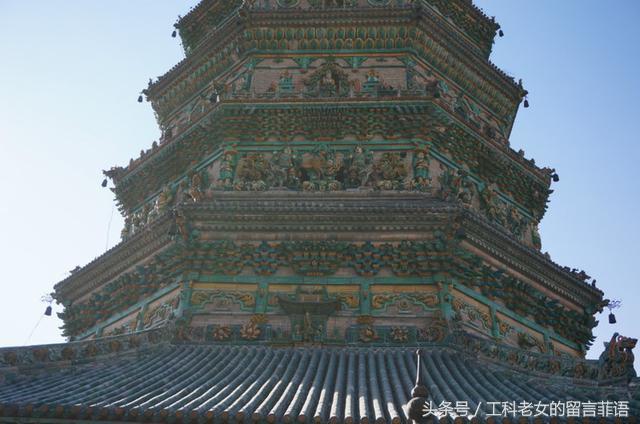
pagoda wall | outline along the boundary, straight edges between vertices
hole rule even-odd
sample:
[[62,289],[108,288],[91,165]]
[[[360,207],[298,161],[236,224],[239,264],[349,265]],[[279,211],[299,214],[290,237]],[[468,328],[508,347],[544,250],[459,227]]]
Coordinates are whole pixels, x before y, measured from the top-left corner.
[[[465,287],[467,283],[444,275],[423,278],[400,277],[386,269],[367,279],[350,268],[336,268],[330,276],[303,276],[289,268],[280,268],[275,272],[263,277],[245,269],[232,277],[199,271],[197,280],[186,280],[170,289],[160,290],[122,313],[98,323],[77,338],[82,339],[123,334],[178,322],[185,327],[181,334],[185,340],[216,340],[221,342],[274,343],[310,342],[317,343],[364,343],[381,344],[435,342],[444,340],[445,336],[458,329],[480,337],[499,341],[507,345],[543,353],[555,352],[580,356],[582,352],[578,345],[536,324],[533,320],[510,311],[499,301],[489,300],[478,292]],[[316,301],[339,301],[339,309],[310,314],[310,322],[305,323],[303,314],[288,313],[278,304],[282,298],[295,302]],[[402,233],[387,238],[407,238]]]
[[[476,212],[505,230],[526,245],[537,249],[541,247],[535,213],[513,200],[510,193],[502,193],[495,184],[491,184],[470,173],[466,164],[454,161],[450,153],[443,153],[433,148],[429,138],[408,140],[375,137],[365,143],[346,139],[329,143],[302,141],[298,142],[228,143],[225,150],[216,152],[200,166],[179,180],[165,185],[162,190],[125,218],[124,240],[142,230],[174,204],[193,200],[193,196],[215,199],[221,191],[252,191],[259,192],[280,191],[333,192],[342,191],[383,192],[391,190],[423,193],[447,200],[460,201],[470,210]],[[334,162],[333,169],[317,170],[336,174],[320,179],[308,174],[314,171],[305,167],[316,166],[327,167],[327,159]],[[369,177],[357,177],[349,182],[348,172],[356,172]],[[295,180],[287,181],[286,173],[294,173]],[[273,163],[285,159],[286,164]],[[384,172],[394,176],[384,177]]]

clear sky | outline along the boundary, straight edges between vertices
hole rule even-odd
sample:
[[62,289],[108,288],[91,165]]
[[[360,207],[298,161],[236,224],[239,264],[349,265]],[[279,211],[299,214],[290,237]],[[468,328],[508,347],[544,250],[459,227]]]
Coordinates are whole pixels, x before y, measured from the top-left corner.
[[[169,37],[178,14],[185,14],[197,0],[182,1],[136,0],[87,1],[73,0],[0,0],[0,157],[0,221],[3,225],[0,247],[0,268],[3,272],[0,300],[0,346],[61,342],[58,318],[45,316],[30,337],[46,306],[40,299],[75,266],[85,264],[118,242],[122,221],[109,190],[101,188],[102,169],[125,164],[160,136],[150,105],[135,100],[150,78],[163,74],[183,57],[178,39]],[[541,230],[543,247],[557,263],[583,269],[595,278],[607,297],[623,300],[616,325],[609,325],[605,314],[598,315],[597,340],[587,356],[596,358],[614,331],[640,338],[640,282],[636,271],[640,258],[636,242],[639,234],[640,182],[635,169],[640,158],[640,143],[637,126],[640,115],[640,86],[637,75],[640,64],[640,3],[636,0],[601,1],[591,0],[475,0],[478,5],[501,24],[506,37],[496,39],[492,61],[516,79],[523,78],[532,107],[520,110],[510,141],[516,150],[521,148],[540,165],[556,168],[560,176]]]

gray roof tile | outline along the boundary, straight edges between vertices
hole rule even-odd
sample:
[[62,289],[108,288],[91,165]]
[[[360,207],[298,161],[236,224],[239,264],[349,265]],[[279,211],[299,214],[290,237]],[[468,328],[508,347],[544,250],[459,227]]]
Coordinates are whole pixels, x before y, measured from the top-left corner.
[[[415,378],[416,356],[409,348],[303,347],[276,348],[263,346],[183,345],[161,345],[133,356],[118,357],[66,367],[55,367],[31,376],[22,374],[14,381],[0,385],[0,417],[45,417],[66,419],[155,421],[208,420],[232,422],[342,422],[408,423],[406,407]],[[478,360],[461,352],[435,347],[423,351],[422,374],[431,398],[435,403],[465,401],[474,409],[479,405],[482,415],[489,412],[487,401],[520,401],[601,400],[607,392],[594,383],[581,385],[564,377],[549,377],[544,379]]]

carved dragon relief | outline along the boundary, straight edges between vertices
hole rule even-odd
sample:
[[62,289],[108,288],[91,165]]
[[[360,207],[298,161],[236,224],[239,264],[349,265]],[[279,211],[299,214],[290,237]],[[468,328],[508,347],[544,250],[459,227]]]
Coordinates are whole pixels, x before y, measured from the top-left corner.
[[209,290],[197,290],[199,291],[194,291],[191,297],[191,305],[198,309],[209,309],[217,311],[228,311],[232,309],[234,304],[245,310],[253,310],[256,302],[254,293],[243,291]]
[[390,294],[376,294],[372,296],[371,305],[374,311],[378,312],[387,311],[389,307],[393,306],[401,313],[412,313],[415,305],[424,310],[437,310],[440,302],[437,293],[424,293],[416,292],[414,293]]
[[465,302],[455,297],[452,303],[453,310],[455,313],[454,320],[459,322],[468,323],[475,327],[480,328],[486,332],[491,330],[492,326],[491,315],[487,312],[481,311],[476,307]]
[[148,310],[144,313],[144,317],[142,321],[142,325],[143,329],[147,329],[154,328],[167,322],[175,317],[175,313],[179,305],[180,301],[179,296],[161,303]]

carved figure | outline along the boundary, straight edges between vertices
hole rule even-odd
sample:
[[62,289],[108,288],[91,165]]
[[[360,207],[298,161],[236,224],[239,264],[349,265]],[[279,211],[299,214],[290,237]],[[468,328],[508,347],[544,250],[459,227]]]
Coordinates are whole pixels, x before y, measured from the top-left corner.
[[373,158],[372,153],[361,146],[356,146],[353,153],[349,157],[349,164],[347,169],[346,182],[347,187],[351,187],[356,188],[365,186],[371,173],[371,165]]
[[453,179],[455,175],[454,170],[448,166],[444,166],[440,164],[441,169],[444,168],[439,177],[440,189],[440,197],[444,200],[451,201],[455,196],[453,192]]
[[157,198],[155,202],[153,202],[149,203],[149,212],[147,218],[147,223],[151,222],[160,216],[160,212],[157,208]]
[[317,147],[314,151],[304,157],[300,165],[301,169],[305,171],[309,179],[303,183],[303,189],[308,191],[317,190],[338,190],[341,185],[336,179],[339,172],[342,168],[342,160],[331,150],[326,146],[322,145]]
[[545,351],[544,345],[532,336],[530,334],[522,332],[518,332],[517,337],[517,342],[519,347],[526,350],[529,350],[533,348],[537,348],[543,354]]
[[340,190],[341,185],[336,178],[338,173],[342,167],[341,161],[337,159],[330,159],[327,161],[326,174],[327,178],[326,185],[326,189],[330,191]]
[[121,231],[121,238],[122,240],[126,240],[132,233],[132,219],[130,215],[127,215],[124,222],[124,226],[122,230]]
[[479,196],[480,200],[480,206],[481,208],[489,219],[494,222],[501,222],[500,215],[501,215],[500,204],[501,203],[498,197],[497,188],[496,184],[494,183],[489,185],[485,185]]
[[533,246],[538,250],[540,250],[542,246],[541,243],[541,239],[538,227],[539,226],[532,222],[531,227],[531,238]]
[[202,184],[203,184],[202,177],[199,172],[195,172],[191,177],[188,192],[189,195],[194,202],[198,202],[203,199]]
[[219,184],[225,189],[230,189],[233,187],[233,183],[236,164],[237,151],[233,147],[225,150],[223,158],[220,167],[219,180]]
[[416,80],[416,76],[420,75],[415,69],[415,62],[411,61],[406,62],[405,75],[405,84],[407,90],[416,90],[420,88]]
[[349,95],[350,87],[348,74],[342,70],[338,64],[332,61],[328,61],[322,65],[304,81],[305,88],[305,95],[311,97],[345,97]]
[[379,81],[379,76],[377,72],[373,69],[371,69],[368,73],[367,71],[366,79],[366,83],[378,83]]
[[372,68],[367,74],[362,90],[364,92],[374,96],[380,95],[381,96],[391,96],[397,94],[397,90],[392,86],[382,81],[378,73]]
[[300,181],[300,177],[298,168],[298,164],[299,160],[298,156],[294,154],[290,148],[285,148],[284,159],[280,158],[280,161],[286,160],[288,168],[287,177],[287,185],[291,187],[295,187],[299,186]]
[[413,160],[414,188],[422,191],[426,191],[430,188],[431,182],[429,174],[429,148],[426,144],[415,149]]
[[462,95],[463,94],[459,94],[454,103],[453,106],[454,111],[457,113],[466,120],[469,119],[470,112],[468,103],[467,102]]
[[408,174],[407,167],[403,158],[399,153],[385,152],[374,164],[372,173],[375,178],[377,189],[386,190],[397,189],[403,186],[403,183]]
[[320,82],[320,91],[328,95],[335,95],[336,91],[337,85],[336,81],[334,79],[330,70],[326,70]]
[[134,234],[139,231],[142,227],[141,212],[136,212],[138,213],[133,213],[131,217],[131,230],[130,234]]
[[212,84],[212,88],[209,95],[207,97],[211,103],[216,103],[222,99],[226,99],[230,91],[230,86],[222,82],[214,81]]
[[266,190],[273,179],[273,174],[270,163],[266,159],[262,153],[250,153],[241,158],[237,166],[234,184],[234,190],[246,190],[259,191]]
[[509,206],[506,218],[507,222],[507,227],[516,237],[521,238],[524,232],[527,222],[525,218],[521,216],[520,212],[513,206]]
[[457,173],[453,180],[453,186],[456,193],[457,199],[467,206],[471,205],[474,197],[476,188],[474,183],[470,180],[468,174],[468,170],[463,167],[463,168],[458,169]]
[[147,224],[150,220],[151,205],[147,202],[143,207],[141,212],[140,213],[140,225],[141,227]]
[[476,192],[476,185],[469,178],[468,170],[464,167],[454,172],[451,168],[447,168],[440,176],[441,190],[441,197],[445,200],[457,200],[466,206],[471,206]]
[[298,186],[300,181],[297,168],[295,163],[298,159],[289,146],[287,146],[280,151],[274,152],[271,161],[273,169],[273,187],[288,187],[293,188]]
[[156,200],[155,209],[158,214],[162,214],[166,212],[171,205],[173,201],[173,192],[169,185],[165,184],[161,192]]
[[444,80],[437,80],[436,84],[435,93],[435,97],[442,99],[443,102],[451,107],[455,101],[454,93],[452,91]]
[[287,69],[281,75],[279,79],[278,86],[278,92],[281,94],[288,94],[292,93],[294,88],[293,84],[293,80],[291,75]]
[[610,341],[604,343],[605,349],[599,359],[599,366],[598,379],[605,379],[626,377],[628,382],[637,376],[633,365],[634,361],[634,356],[632,351],[635,347],[637,343],[637,339],[629,338],[620,335],[616,331],[613,335]]

